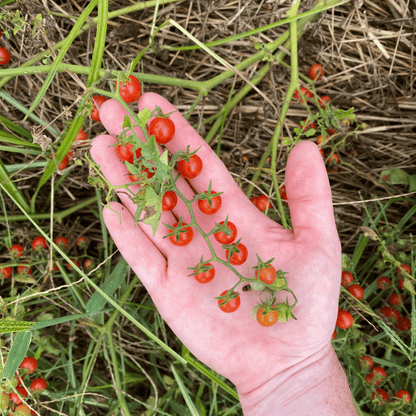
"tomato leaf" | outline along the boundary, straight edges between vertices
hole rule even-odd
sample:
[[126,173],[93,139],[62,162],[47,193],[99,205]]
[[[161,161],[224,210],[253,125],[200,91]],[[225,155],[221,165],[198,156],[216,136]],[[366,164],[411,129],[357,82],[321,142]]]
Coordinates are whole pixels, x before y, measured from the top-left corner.
[[25,357],[29,347],[31,340],[32,336],[31,332],[25,331],[17,334],[14,338],[12,346],[10,350],[2,373],[2,377],[11,380],[19,366]]

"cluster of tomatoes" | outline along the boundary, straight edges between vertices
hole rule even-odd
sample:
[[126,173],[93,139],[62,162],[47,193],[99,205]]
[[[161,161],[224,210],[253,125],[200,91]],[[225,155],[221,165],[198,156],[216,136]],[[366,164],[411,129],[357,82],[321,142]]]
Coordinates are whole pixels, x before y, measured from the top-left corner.
[[[35,236],[31,242],[31,246],[34,252],[41,256],[42,256],[48,246],[46,239],[42,236]],[[13,244],[9,250],[9,254],[13,262],[19,262],[19,259],[26,253],[22,244]],[[29,265],[28,261],[22,261],[21,264],[16,267],[16,271],[17,275],[24,277],[30,276],[33,272],[33,266]],[[2,266],[0,269],[0,279],[7,279],[11,277],[13,273],[13,266]],[[55,244],[59,247],[65,250],[68,248],[69,244],[68,238],[64,236],[58,236],[55,240]],[[83,235],[76,240],[76,246],[80,249],[86,249],[88,242],[87,240]],[[94,260],[91,258],[87,258],[84,262],[84,268],[87,270],[91,270],[94,266]],[[70,259],[78,266],[80,265],[79,259],[75,258]],[[58,266],[55,262],[53,271],[60,271]],[[71,270],[71,264],[68,262],[66,266],[68,270]],[[32,253],[29,253],[29,257],[33,258]]]
[[[10,54],[6,48],[2,47],[0,47],[0,65],[6,65],[10,62],[11,58]],[[0,29],[0,39],[2,36],[2,32]]]
[[12,383],[13,389],[7,394],[4,390],[1,394],[0,399],[0,409],[5,415],[8,410],[10,415],[19,416],[37,415],[34,411],[30,409],[28,405],[22,402],[28,398],[30,393],[32,397],[47,389],[47,383],[45,379],[41,377],[36,378],[32,380],[29,387],[29,391],[27,389],[24,381],[26,374],[32,375],[38,367],[38,361],[33,357],[25,357],[20,365],[18,370],[13,378]]

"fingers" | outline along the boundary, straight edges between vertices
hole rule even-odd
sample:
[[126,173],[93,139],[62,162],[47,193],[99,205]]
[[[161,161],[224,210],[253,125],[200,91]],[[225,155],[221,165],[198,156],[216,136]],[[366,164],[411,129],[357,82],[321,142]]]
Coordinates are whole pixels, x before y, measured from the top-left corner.
[[294,230],[295,236],[299,236],[312,242],[320,240],[330,241],[334,244],[339,245],[339,240],[335,224],[330,185],[323,160],[317,146],[313,143],[308,141],[304,141],[294,147],[289,156],[287,164],[285,180],[291,218]]

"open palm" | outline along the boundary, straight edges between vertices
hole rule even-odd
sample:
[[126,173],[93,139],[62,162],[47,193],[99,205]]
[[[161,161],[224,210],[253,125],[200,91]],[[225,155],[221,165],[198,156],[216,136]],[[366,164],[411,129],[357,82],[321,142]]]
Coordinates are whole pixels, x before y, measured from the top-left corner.
[[[210,182],[214,191],[223,192],[221,209],[211,217],[202,213],[194,203],[196,221],[206,233],[227,216],[238,228],[238,237],[248,250],[248,259],[243,265],[234,267],[245,277],[253,277],[253,268],[257,263],[257,253],[263,261],[273,258],[273,266],[286,272],[289,286],[297,296],[299,302],[293,311],[296,318],[267,328],[261,326],[251,315],[252,308],[259,300],[259,291],[240,292],[241,307],[233,313],[223,313],[214,299],[238,281],[236,275],[223,265],[215,263],[216,276],[209,284],[199,284],[189,273],[188,267],[195,267],[202,257],[209,259],[211,255],[204,239],[196,231],[191,243],[184,247],[174,246],[165,236],[168,229],[162,224],[153,238],[151,227],[143,224],[135,228],[133,217],[136,208],[125,194],[118,194],[124,205],[113,203],[111,207],[122,214],[122,224],[114,212],[105,208],[104,218],[110,233],[123,256],[144,284],[164,320],[196,357],[219,373],[231,380],[241,392],[250,391],[263,384],[288,368],[306,359],[329,344],[336,320],[341,273],[341,255],[340,244],[334,221],[330,186],[322,158],[316,145],[310,142],[303,142],[294,147],[289,157],[285,180],[293,231],[283,228],[258,210],[241,191],[219,158],[173,106],[157,94],[147,92],[139,100],[139,109],[161,107],[164,113],[175,111],[170,117],[175,122],[176,132],[174,138],[166,146],[172,154],[189,146],[191,151],[197,150],[204,164],[200,175],[188,183],[181,178],[178,182],[179,190],[190,199],[194,194],[206,191]],[[117,156],[114,147],[107,147],[117,142],[114,136],[121,132],[125,111],[116,100],[108,100],[100,107],[100,119],[110,135],[99,135],[93,142],[91,153],[112,185],[128,184],[127,169]],[[179,201],[173,213],[189,224],[191,217],[183,202]],[[218,256],[225,260],[225,252],[211,235],[210,240]],[[161,223],[172,225],[176,220],[171,212],[163,212]],[[293,302],[293,295],[282,291],[277,296],[277,300]]]

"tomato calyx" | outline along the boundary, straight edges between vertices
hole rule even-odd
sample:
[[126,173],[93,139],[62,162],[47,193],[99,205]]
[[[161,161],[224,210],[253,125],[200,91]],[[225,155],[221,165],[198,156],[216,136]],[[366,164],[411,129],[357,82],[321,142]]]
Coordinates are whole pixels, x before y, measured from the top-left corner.
[[240,305],[240,294],[230,289],[230,290],[222,292],[220,296],[214,298],[218,300],[218,305],[222,311],[229,313],[234,311],[237,310]]
[[153,117],[164,118],[169,118],[171,114],[175,113],[177,111],[175,110],[174,110],[168,113],[164,114],[162,108],[158,106],[156,106],[152,112],[150,112],[149,118]]
[[200,149],[200,147],[198,147],[195,151],[191,152],[189,151],[190,147],[190,145],[188,145],[185,152],[181,150],[178,151],[177,156],[177,161],[181,161],[184,160],[185,162],[189,162],[190,158],[196,154]]
[[[175,243],[175,241],[177,245],[186,245],[192,240],[193,232],[191,227],[186,223],[184,223],[182,217],[180,217],[178,222],[173,225],[173,226],[166,224],[164,224],[167,228],[171,230],[171,232],[165,235],[164,238],[169,238],[171,242]],[[181,234],[183,234],[184,233],[191,233],[190,239],[191,240],[186,242],[186,244],[181,243]]]
[[188,267],[189,270],[195,271],[187,276],[194,276],[196,281],[200,283],[208,283],[214,279],[215,275],[215,269],[213,265],[211,263],[204,261],[202,255],[200,261],[196,267]]

